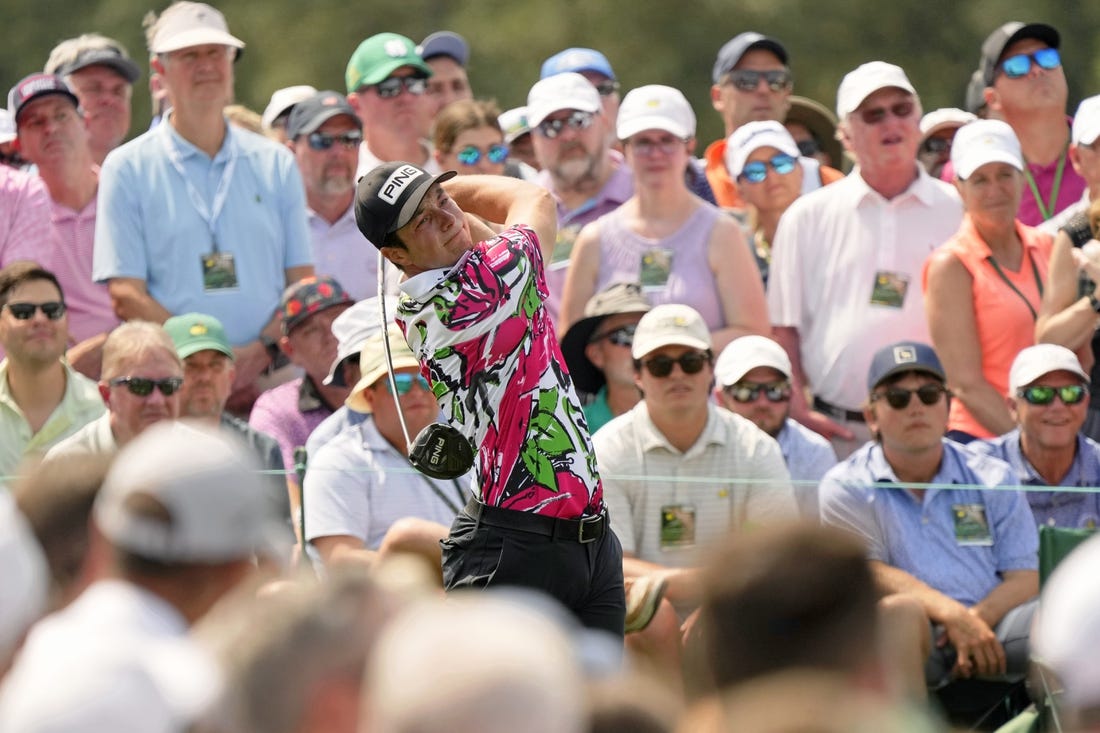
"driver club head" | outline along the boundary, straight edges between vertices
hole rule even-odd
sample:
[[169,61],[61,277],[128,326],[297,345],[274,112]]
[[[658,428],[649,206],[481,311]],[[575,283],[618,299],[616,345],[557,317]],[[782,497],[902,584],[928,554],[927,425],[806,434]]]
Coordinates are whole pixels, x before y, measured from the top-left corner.
[[417,470],[430,477],[440,479],[454,479],[468,472],[473,467],[475,452],[469,440],[455,428],[449,425],[437,422],[429,425],[419,432],[413,442],[409,455],[410,464]]

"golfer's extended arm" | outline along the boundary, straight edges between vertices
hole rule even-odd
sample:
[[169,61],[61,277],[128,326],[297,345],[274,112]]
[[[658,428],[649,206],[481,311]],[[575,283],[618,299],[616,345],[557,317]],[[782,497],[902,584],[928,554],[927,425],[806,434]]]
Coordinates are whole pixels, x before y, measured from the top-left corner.
[[539,238],[544,257],[548,257],[556,238],[557,218],[555,202],[549,192],[540,186],[513,177],[489,175],[456,176],[442,185],[463,211],[475,214],[493,222],[499,222],[507,225],[525,224],[534,229]]

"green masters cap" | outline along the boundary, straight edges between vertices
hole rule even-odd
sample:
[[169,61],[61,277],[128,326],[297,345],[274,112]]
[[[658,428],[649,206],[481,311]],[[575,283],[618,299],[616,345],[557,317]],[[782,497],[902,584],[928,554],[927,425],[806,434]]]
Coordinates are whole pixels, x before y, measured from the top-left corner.
[[200,351],[209,349],[223,353],[232,359],[234,354],[221,322],[212,316],[199,313],[190,313],[171,317],[164,323],[164,327],[174,343],[180,358],[184,359]]
[[432,75],[432,70],[417,53],[415,43],[405,36],[388,32],[374,35],[361,43],[350,58],[346,71],[347,93],[354,93],[363,86],[376,84],[386,79],[397,69],[403,66],[413,66],[427,76]]

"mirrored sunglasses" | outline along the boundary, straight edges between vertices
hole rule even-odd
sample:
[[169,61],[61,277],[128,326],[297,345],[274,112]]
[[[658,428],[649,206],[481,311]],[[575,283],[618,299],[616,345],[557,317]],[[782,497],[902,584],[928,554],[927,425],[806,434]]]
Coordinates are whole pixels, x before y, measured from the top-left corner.
[[590,338],[589,343],[595,343],[605,339],[615,345],[628,347],[633,345],[633,338],[636,331],[636,324],[629,324],[601,334],[594,335]]
[[358,148],[362,140],[362,133],[356,130],[352,130],[339,135],[335,135],[319,132],[314,132],[308,135],[308,143],[310,148],[314,150],[323,151],[332,148],[334,144],[338,143],[344,148],[349,150]]
[[609,79],[594,85],[599,95],[603,97],[609,96],[617,92],[620,88],[619,82]]
[[766,71],[748,70],[734,70],[729,73],[728,80],[736,89],[746,92],[751,92],[757,90],[761,78],[765,81],[769,90],[775,92],[782,91],[792,86],[792,74],[786,70],[770,70]]
[[710,360],[709,352],[688,351],[674,359],[663,354],[641,362],[642,366],[646,368],[652,376],[659,378],[668,377],[671,373],[674,365],[678,364],[683,372],[688,375],[699,373]]
[[179,390],[184,380],[179,377],[173,377],[157,379],[127,376],[114,378],[109,381],[110,386],[125,386],[128,391],[135,396],[144,397],[151,395],[155,387],[166,397],[171,396]]
[[1086,386],[1078,384],[1058,387],[1041,385],[1035,385],[1017,390],[1017,395],[1031,405],[1050,405],[1057,396],[1065,405],[1075,405],[1084,400],[1090,392]]
[[551,139],[558,137],[566,127],[576,130],[581,130],[586,129],[591,126],[594,118],[594,114],[589,112],[579,111],[575,111],[567,117],[552,120],[548,119],[542,121],[537,127],[538,131],[546,138]]
[[409,76],[405,77],[391,77],[371,86],[380,98],[388,99],[399,96],[403,90],[413,95],[423,95],[427,89],[427,78],[422,76]]
[[15,319],[20,320],[28,320],[32,318],[37,310],[41,310],[44,315],[50,320],[58,320],[65,314],[67,307],[65,303],[60,301],[51,301],[40,303],[32,303],[24,302],[8,303],[7,307]]
[[1056,48],[1044,48],[1029,54],[1019,54],[1004,59],[1000,64],[1000,68],[1004,75],[1011,79],[1021,78],[1029,74],[1033,63],[1043,70],[1052,70],[1061,66],[1060,54]]
[[769,402],[776,403],[788,401],[791,395],[791,385],[787,380],[768,383],[739,382],[726,388],[726,393],[735,401],[739,403],[748,403],[755,402],[762,392]]
[[509,148],[503,144],[493,144],[485,151],[473,145],[468,145],[461,149],[456,155],[457,160],[463,165],[468,166],[473,166],[478,164],[484,156],[492,164],[502,164],[507,160],[509,153]]
[[797,161],[794,157],[784,154],[779,154],[766,161],[756,161],[745,164],[739,177],[751,183],[760,183],[766,179],[768,166],[781,175],[790,174],[794,169]]
[[935,384],[926,384],[914,390],[897,387],[891,387],[882,392],[872,394],[870,400],[874,402],[884,398],[892,409],[900,410],[908,407],[914,394],[918,397],[921,403],[928,406],[938,403],[942,395],[948,394],[948,390],[943,385]]
[[[394,381],[398,395],[404,395],[411,391],[415,382],[422,389],[430,392],[431,388],[429,383],[426,378],[419,374],[402,373],[394,374]],[[388,377],[383,379],[388,393],[393,394],[393,388]]]

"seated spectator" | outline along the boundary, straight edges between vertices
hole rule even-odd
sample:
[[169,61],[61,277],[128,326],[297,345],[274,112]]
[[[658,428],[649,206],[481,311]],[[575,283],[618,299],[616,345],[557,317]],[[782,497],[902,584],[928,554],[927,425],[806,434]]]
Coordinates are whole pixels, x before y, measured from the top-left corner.
[[103,347],[103,367],[98,389],[108,411],[52,447],[46,454],[47,460],[59,455],[112,453],[125,445],[155,423],[179,418],[180,392],[183,381],[183,368],[172,340],[160,325],[143,321],[134,321],[122,324],[110,333]]
[[562,352],[574,385],[584,400],[583,409],[590,433],[594,433],[613,418],[625,413],[635,406],[641,398],[634,374],[633,361],[630,351],[637,323],[652,308],[638,283],[616,283],[591,297],[586,305],[583,318],[572,325],[562,339]]
[[68,328],[65,300],[55,275],[32,262],[12,263],[0,271],[0,346],[6,351],[6,358],[0,362],[0,476],[10,476],[25,456],[43,453],[58,442],[70,436],[105,412],[103,400],[94,382],[73,370],[63,359]]
[[581,317],[585,303],[595,293],[615,282],[640,282],[652,303],[684,303],[702,314],[718,349],[741,334],[768,332],[768,319],[763,287],[737,223],[692,193],[684,182],[683,172],[695,144],[695,115],[683,94],[669,86],[651,85],[632,90],[623,101],[616,131],[625,144],[626,160],[633,171],[635,194],[621,206],[583,229],[572,251],[559,320],[563,332]]
[[[284,293],[280,307],[282,335],[278,343],[280,349],[294,365],[304,371],[304,375],[265,392],[257,399],[249,418],[251,428],[275,438],[280,447],[284,466],[295,467],[295,449],[305,445],[310,433],[347,398],[348,388],[323,384],[336,353],[336,341],[331,330],[334,319],[350,307],[353,301],[336,280],[327,276],[305,278],[289,286]],[[300,509],[300,488],[296,474],[289,472],[287,478],[291,500],[291,514],[296,517]]]
[[[1028,632],[1038,590],[1038,541],[1035,523],[1022,492],[989,489],[1016,485],[1018,480],[1008,463],[973,452],[944,437],[949,403],[944,370],[931,346],[901,341],[876,351],[868,373],[865,417],[874,439],[827,473],[820,486],[821,521],[853,533],[865,543],[872,574],[881,593],[908,593],[920,602],[936,640],[925,668],[926,682],[936,688],[955,678],[1018,676],[1026,672]],[[964,488],[937,488],[960,483]]]
[[962,126],[978,119],[974,114],[955,108],[940,108],[927,113],[921,118],[920,125],[921,141],[917,156],[920,163],[931,176],[940,178],[945,166],[950,160],[953,140],[958,129]]
[[500,112],[494,103],[480,100],[459,100],[449,105],[436,116],[433,128],[434,157],[441,170],[454,170],[461,174],[504,174],[509,152],[498,119]]
[[[975,448],[1008,462],[1026,487],[1100,487],[1100,444],[1082,433],[1091,389],[1089,378],[1073,353],[1064,347],[1051,344],[1040,344],[1021,350],[1010,368],[1007,403],[1018,425],[1016,429],[988,441],[977,441],[972,444]],[[1100,493],[1075,491],[1049,491],[1029,490],[1026,494],[1037,524],[1076,528],[1096,528],[1100,523]]]
[[432,478],[414,471],[409,463],[405,429],[412,438],[439,417],[439,406],[426,380],[418,372],[419,364],[396,325],[389,326],[388,333],[394,376],[391,384],[382,332],[373,333],[364,343],[359,357],[361,377],[352,389],[346,402],[354,411],[368,415],[366,420],[339,433],[312,455],[304,484],[304,514],[305,536],[328,565],[349,553],[362,555],[363,550],[378,550],[392,527],[401,520],[412,517],[435,523],[437,532],[429,541],[439,565],[438,541],[444,538],[453,519],[471,498],[472,473],[450,481]]
[[734,340],[719,355],[714,368],[716,383],[715,396],[723,406],[750,421],[777,441],[789,472],[801,515],[815,522],[819,521],[818,484],[825,473],[838,462],[830,441],[790,418],[791,366],[785,351],[778,343],[766,337],[751,335]]

